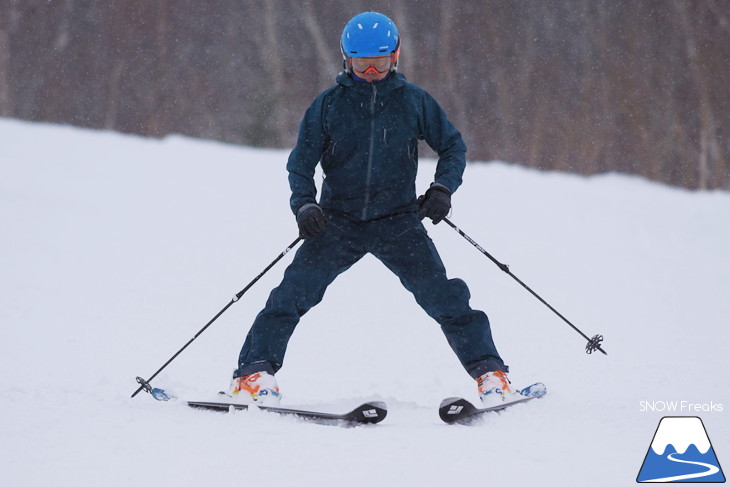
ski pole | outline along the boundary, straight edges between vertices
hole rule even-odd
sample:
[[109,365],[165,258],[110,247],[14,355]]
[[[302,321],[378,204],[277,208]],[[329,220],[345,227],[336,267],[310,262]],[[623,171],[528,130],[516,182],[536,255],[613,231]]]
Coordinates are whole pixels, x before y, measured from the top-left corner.
[[137,377],[136,379],[140,386],[131,396],[133,399],[140,391],[144,390],[155,395],[153,389],[149,383],[192,343],[196,339],[223,314],[226,310],[236,302],[266,273],[302,240],[302,237],[299,237],[294,241],[283,251],[258,275],[245,287],[235,295],[229,303],[224,307],[179,350],[152,375],[146,381],[141,377]]
[[503,271],[509,275],[523,287],[558,316],[566,323],[588,341],[585,349],[587,354],[591,354],[593,351],[597,350],[607,355],[606,351],[601,348],[601,344],[603,340],[603,336],[598,334],[591,338],[589,338],[579,329],[535,292],[509,270],[509,266],[502,263],[497,260],[488,252],[447,218],[444,218],[443,220],[483,254],[499,267]]

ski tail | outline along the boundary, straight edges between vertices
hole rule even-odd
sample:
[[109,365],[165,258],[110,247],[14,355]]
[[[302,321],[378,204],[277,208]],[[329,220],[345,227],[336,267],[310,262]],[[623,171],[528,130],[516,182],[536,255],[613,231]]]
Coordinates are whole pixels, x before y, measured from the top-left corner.
[[532,397],[541,397],[547,393],[546,385],[541,382],[537,382],[522,389],[518,392],[523,396]]

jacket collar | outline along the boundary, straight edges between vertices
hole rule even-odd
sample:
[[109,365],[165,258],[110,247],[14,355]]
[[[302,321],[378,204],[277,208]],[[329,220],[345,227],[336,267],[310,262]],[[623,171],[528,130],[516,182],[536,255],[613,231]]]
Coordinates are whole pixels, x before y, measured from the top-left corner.
[[394,90],[405,86],[406,82],[406,78],[402,73],[396,72],[392,73],[383,80],[374,82],[372,83],[360,81],[356,81],[343,71],[339,73],[336,80],[338,84],[345,87],[354,89],[358,92],[369,94],[372,92],[372,84],[376,87],[379,95],[386,95]]

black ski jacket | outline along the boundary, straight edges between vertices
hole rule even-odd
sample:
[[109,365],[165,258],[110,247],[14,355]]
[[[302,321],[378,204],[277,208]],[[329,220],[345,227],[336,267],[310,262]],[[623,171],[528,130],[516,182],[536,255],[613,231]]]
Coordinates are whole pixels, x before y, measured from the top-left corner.
[[295,215],[304,205],[316,203],[317,191],[314,180],[316,164],[321,163],[324,176],[319,206],[343,213],[356,220],[368,221],[403,212],[415,211],[417,207],[415,182],[418,162],[418,140],[424,140],[439,156],[434,182],[443,185],[453,193],[461,183],[465,164],[466,147],[458,130],[450,123],[441,107],[426,91],[408,82],[402,74],[394,73],[381,81],[371,83],[356,81],[344,73],[339,74],[336,85],[320,94],[306,112],[299,130],[298,141],[288,160],[287,167],[292,194],[290,204]]

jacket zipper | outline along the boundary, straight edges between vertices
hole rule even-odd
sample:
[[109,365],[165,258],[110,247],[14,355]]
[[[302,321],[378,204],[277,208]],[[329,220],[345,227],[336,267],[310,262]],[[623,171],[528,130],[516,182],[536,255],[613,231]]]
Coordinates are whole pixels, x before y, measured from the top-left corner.
[[377,92],[376,84],[372,83],[372,92],[370,108],[371,122],[371,129],[369,149],[366,183],[366,188],[363,209],[361,217],[362,221],[366,219],[368,206],[370,197],[370,191],[371,175],[374,157],[375,133],[375,111]]

